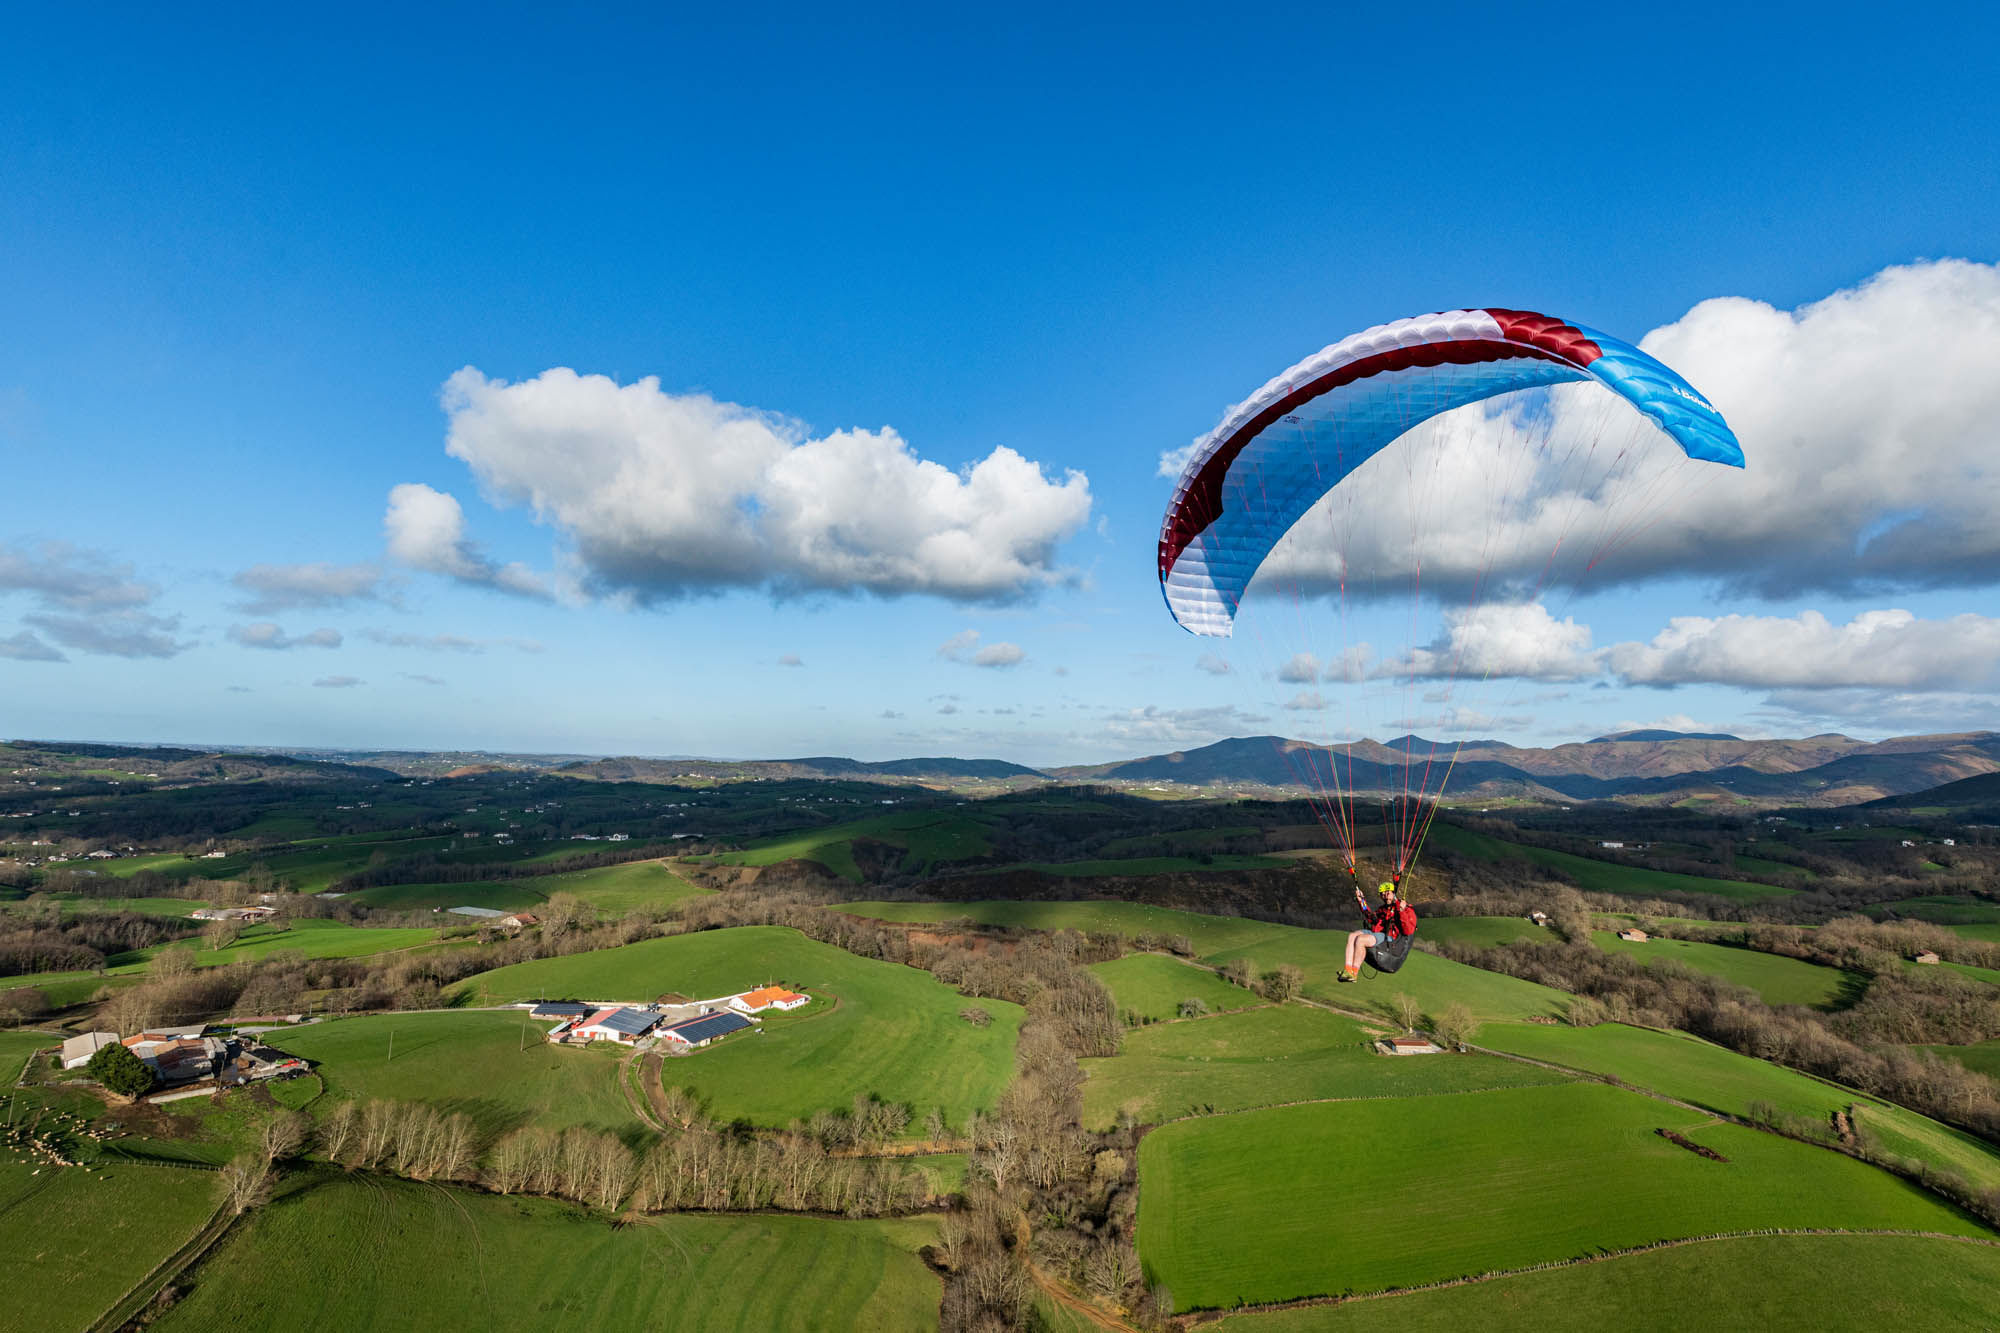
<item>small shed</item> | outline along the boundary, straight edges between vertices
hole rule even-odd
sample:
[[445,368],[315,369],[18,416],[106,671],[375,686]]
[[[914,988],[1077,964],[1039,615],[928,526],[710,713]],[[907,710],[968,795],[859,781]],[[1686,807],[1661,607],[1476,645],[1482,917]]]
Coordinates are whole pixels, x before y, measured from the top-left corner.
[[662,1035],[673,1043],[691,1049],[703,1046],[715,1039],[752,1026],[751,1020],[741,1014],[725,1011],[681,1021],[663,1030]]
[[1634,942],[1646,942],[1651,937],[1643,930],[1635,927],[1619,930],[1618,939]]
[[1532,911],[1527,918],[1534,926],[1543,927],[1548,926],[1549,918],[1546,913],[1539,911]]
[[1940,956],[1932,950],[1922,950],[1915,955],[1913,961],[1918,964],[1931,965],[1938,965],[1941,961]]
[[498,925],[512,932],[538,925],[540,920],[533,914],[528,912],[518,912],[501,918]]
[[1377,1043],[1378,1052],[1388,1055],[1415,1055],[1439,1053],[1443,1050],[1430,1037],[1418,1034],[1411,1034],[1385,1039]]
[[552,1021],[564,1021],[586,1018],[596,1011],[590,1006],[580,1002],[557,1001],[538,1004],[530,1010],[530,1017],[537,1020]]

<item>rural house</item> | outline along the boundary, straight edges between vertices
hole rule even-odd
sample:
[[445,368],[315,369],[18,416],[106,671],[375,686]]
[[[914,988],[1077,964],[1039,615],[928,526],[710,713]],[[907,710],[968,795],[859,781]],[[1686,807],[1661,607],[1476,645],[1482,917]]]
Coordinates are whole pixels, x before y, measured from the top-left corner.
[[498,923],[500,927],[511,932],[517,932],[521,930],[538,924],[538,919],[534,914],[527,912],[518,912],[501,918]]
[[662,1035],[675,1045],[690,1049],[702,1047],[715,1039],[752,1026],[751,1020],[738,1013],[723,1011],[679,1022],[663,1030]]
[[610,1008],[599,1011],[575,1026],[568,1035],[578,1041],[610,1040],[625,1044],[631,1044],[654,1028],[660,1022],[657,1015],[629,1008]]
[[61,1055],[62,1068],[67,1070],[82,1067],[103,1047],[119,1043],[120,1038],[117,1033],[94,1031],[77,1035],[62,1042]]
[[1932,950],[1922,950],[1915,955],[1913,961],[1918,964],[1935,965],[1941,962],[1940,956]]
[[809,1003],[811,997],[777,986],[767,986],[730,998],[730,1006],[745,1013],[761,1013],[768,1009],[787,1011],[801,1007]]
[[1635,927],[1618,931],[1618,939],[1634,942],[1645,942],[1649,940],[1649,935],[1644,930]]

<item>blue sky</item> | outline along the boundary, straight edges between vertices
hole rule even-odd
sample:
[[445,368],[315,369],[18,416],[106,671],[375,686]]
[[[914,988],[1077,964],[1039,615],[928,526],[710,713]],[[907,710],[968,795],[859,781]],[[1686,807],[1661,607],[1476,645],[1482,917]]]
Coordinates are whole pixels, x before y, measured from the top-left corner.
[[[1422,719],[1407,703],[1278,679],[1288,643],[1234,644],[1222,675],[1160,605],[1152,546],[1169,485],[1156,466],[1274,372],[1347,332],[1416,312],[1490,303],[1544,310],[1676,349],[1672,359],[1794,480],[1729,520],[1702,558],[1659,549],[1620,581],[1510,621],[1522,644],[1456,718],[1462,729],[1537,744],[1670,719],[1761,734],[1906,732],[2000,726],[1992,592],[2000,567],[1978,517],[1996,494],[2000,107],[1988,85],[1994,21],[1972,7],[1893,30],[1810,9],[1545,22],[1483,6],[1366,18],[1244,10],[849,15],[772,6],[743,23],[614,12],[346,8],[338,21],[239,16],[18,14],[0,68],[0,448],[12,501],[0,515],[0,734],[117,740],[750,755],[963,753],[1052,762],[1105,759],[1264,730],[1316,737]],[[1385,655],[1448,632],[1407,606],[1360,632]],[[1824,543],[1858,552],[1907,527],[1897,560],[1825,577]],[[547,425],[602,412],[588,451]]]

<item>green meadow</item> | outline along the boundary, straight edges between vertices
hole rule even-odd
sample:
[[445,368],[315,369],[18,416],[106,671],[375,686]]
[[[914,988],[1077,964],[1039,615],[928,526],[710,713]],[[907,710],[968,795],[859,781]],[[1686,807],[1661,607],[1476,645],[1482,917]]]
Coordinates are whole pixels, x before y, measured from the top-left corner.
[[560,1127],[575,1125],[620,1132],[641,1128],[618,1086],[618,1053],[602,1042],[586,1048],[556,1048],[545,1040],[549,1024],[529,1022],[522,1011],[446,1011],[358,1017],[318,1023],[284,1032],[278,1040],[284,1051],[310,1061],[327,1089],[312,1109],[322,1111],[341,1099],[419,1101],[471,1116],[489,1138],[530,1123]]
[[865,838],[904,849],[903,870],[921,873],[940,863],[978,859],[991,853],[988,827],[979,820],[955,813],[935,811],[906,811],[791,833],[753,842],[747,849],[718,856],[723,863],[748,866],[765,866],[796,859],[815,860],[844,877],[858,882],[863,876],[852,855],[852,841]]
[[1222,979],[1213,972],[1164,955],[1140,953],[1092,965],[1087,969],[1110,990],[1118,1012],[1158,1020],[1176,1017],[1183,1000],[1196,999],[1212,1011],[1243,1008],[1263,1003],[1259,996]]
[[1982,1042],[1959,1046],[1937,1045],[1913,1048],[1927,1051],[1941,1058],[1952,1060],[1975,1072],[2000,1080],[2000,1038]]
[[1468,1329],[1535,1329],[1550,1333],[1679,1333],[1693,1325],[1750,1329],[1811,1329],[1826,1333],[1875,1333],[1889,1328],[1971,1332],[1993,1328],[1994,1292],[2000,1290],[2000,1248],[1944,1238],[1901,1236],[1792,1235],[1735,1237],[1616,1257],[1608,1261],[1368,1300],[1231,1317],[1214,1326],[1222,1333],[1461,1333]]
[[1606,1076],[1726,1115],[1748,1118],[1758,1102],[1813,1124],[1830,1139],[1832,1113],[1849,1109],[1893,1152],[1953,1171],[1979,1187],[2000,1187],[2000,1149],[1908,1110],[1798,1072],[1748,1057],[1685,1034],[1606,1023],[1583,1029],[1520,1024],[1485,1024],[1476,1039],[1483,1046]]
[[1308,996],[1389,1018],[1398,992],[1413,995],[1426,1013],[1439,1013],[1452,1003],[1464,1004],[1475,1018],[1517,1018],[1561,1012],[1568,998],[1548,987],[1453,963],[1417,950],[1394,976],[1374,976],[1354,985],[1340,983],[1346,936],[1342,931],[1322,931],[1239,918],[1219,917],[1115,901],[1059,902],[985,901],[965,903],[852,902],[840,906],[843,912],[886,920],[930,922],[969,919],[980,923],[1050,930],[1065,928],[1119,932],[1131,936],[1149,933],[1187,936],[1200,960],[1215,967],[1245,957],[1260,974],[1287,963],[1302,969]]
[[935,1237],[934,1218],[852,1221],[805,1217],[670,1215],[612,1227],[574,1207],[540,1199],[496,1196],[377,1177],[340,1177],[329,1174],[299,1183],[243,1222],[194,1272],[192,1293],[153,1326],[166,1332],[232,1327],[347,1333],[354,1329],[629,1330],[911,1329],[934,1326],[941,1288],[915,1252]]
[[1585,890],[1630,896],[1656,896],[1668,893],[1698,893],[1745,901],[1789,895],[1796,889],[1751,882],[1659,871],[1598,860],[1559,851],[1509,842],[1440,821],[1432,826],[1430,837],[1433,844],[1480,860],[1526,862],[1559,872]]
[[1570,1076],[1486,1054],[1391,1058],[1374,1052],[1370,1032],[1351,1018],[1306,1005],[1290,1004],[1143,1027],[1126,1033],[1118,1056],[1085,1060],[1084,1122],[1089,1128],[1108,1129],[1125,1113],[1141,1123],[1157,1123],[1184,1115],[1228,1112],[1307,1100],[1370,1097],[1402,1097],[1561,1082]]
[[1630,955],[1648,963],[1669,959],[1695,970],[1754,990],[1770,1005],[1799,1005],[1825,1009],[1835,1007],[1845,990],[1865,985],[1865,977],[1801,960],[1744,948],[1705,942],[1658,938],[1641,942],[1621,940],[1614,931],[1596,931],[1592,938],[1601,950]]
[[[846,1109],[857,1095],[870,1094],[924,1110],[940,1105],[955,1126],[974,1110],[991,1109],[1009,1076],[1022,1010],[1003,1001],[967,999],[916,968],[861,958],[780,927],[746,927],[661,938],[592,953],[518,964],[469,978],[453,991],[472,1005],[558,997],[648,1002],[666,993],[709,999],[775,981],[814,995],[815,1004],[792,1014],[769,1017],[755,1030],[736,1034],[711,1048],[665,1062],[664,1080],[694,1090],[716,1119],[780,1126],[820,1109]],[[972,1006],[987,1011],[991,1024],[981,1029],[958,1016]]]
[[1448,942],[1479,948],[1497,947],[1523,941],[1544,941],[1554,938],[1548,931],[1520,917],[1463,916],[1459,917],[1428,917],[1420,920],[1419,935],[1434,942]]
[[[1726,1125],[1605,1084],[1577,1083],[1438,1097],[1319,1103],[1183,1121],[1157,1129],[1142,1142],[1138,1244],[1150,1280],[1170,1285],[1182,1310],[1405,1286],[1715,1232],[1772,1228],[1878,1228],[1985,1236],[1987,1231],[1913,1185],[1846,1157],[1747,1128]],[[1731,1159],[1709,1161],[1653,1133],[1669,1127]]]

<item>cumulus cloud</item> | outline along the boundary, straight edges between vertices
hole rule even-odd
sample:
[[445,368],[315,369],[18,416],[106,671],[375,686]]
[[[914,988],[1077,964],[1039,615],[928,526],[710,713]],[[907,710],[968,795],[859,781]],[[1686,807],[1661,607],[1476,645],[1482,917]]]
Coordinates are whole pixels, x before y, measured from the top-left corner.
[[321,628],[299,636],[289,636],[275,622],[260,622],[252,624],[232,626],[228,631],[228,638],[243,646],[268,650],[285,650],[302,647],[337,648],[343,643],[342,634],[331,628]]
[[1592,630],[1568,617],[1558,622],[1540,602],[1522,603],[1494,603],[1445,611],[1443,633],[1428,646],[1413,649],[1405,659],[1382,664],[1375,674],[1388,677],[1511,677],[1552,680],[1575,680],[1598,673],[1598,657],[1591,652]]
[[349,675],[334,675],[317,678],[312,683],[314,687],[323,688],[349,688],[357,686],[363,683],[359,678]]
[[232,576],[231,583],[250,596],[238,608],[249,614],[270,615],[297,609],[317,609],[385,598],[383,571],[371,564],[336,565],[324,562],[283,565],[257,564]]
[[1056,565],[1056,548],[1087,521],[1091,502],[1087,478],[1074,470],[1055,482],[1034,462],[1003,446],[959,472],[920,458],[894,430],[843,430],[816,439],[788,419],[698,394],[670,394],[652,377],[628,385],[558,367],[514,385],[467,367],[447,380],[442,399],[450,420],[446,450],[470,466],[486,494],[498,504],[524,504],[572,545],[586,589],[626,595],[643,604],[735,587],[760,587],[782,594],[819,590],[897,595],[923,593],[969,602],[1012,602],[1068,575]]
[[1286,710],[1295,712],[1306,711],[1320,711],[1328,708],[1328,700],[1317,690],[1298,692],[1281,706]]
[[175,638],[181,617],[156,615],[146,609],[160,593],[156,586],[135,577],[131,564],[115,562],[103,554],[61,542],[45,542],[33,547],[0,546],[0,595],[22,592],[33,597],[41,609],[21,619],[41,635],[24,632],[9,638],[10,655],[20,660],[67,660],[41,640],[42,634],[74,652],[129,657],[170,657],[193,645]]
[[1277,677],[1280,681],[1291,683],[1312,683],[1319,679],[1320,665],[1316,657],[1309,653],[1297,653],[1277,669]]
[[390,557],[411,568],[444,575],[468,585],[488,587],[522,596],[545,599],[551,595],[546,581],[518,562],[501,565],[488,558],[466,536],[463,509],[456,497],[420,483],[405,483],[392,487],[384,520],[384,535]]
[[978,667],[1000,668],[1014,666],[1025,659],[1025,652],[1016,644],[1008,642],[981,643],[982,634],[976,630],[968,629],[953,636],[938,648],[938,655],[948,660]]
[[1204,653],[1195,662],[1196,669],[1213,676],[1231,675],[1233,669],[1230,663],[1218,654],[1212,653]]
[[0,658],[22,661],[67,661],[65,655],[30,632],[24,632],[8,637],[0,638]]
[[786,667],[801,667],[805,664],[797,653],[784,653],[777,660],[777,664]]
[[[1888,268],[1857,286],[1788,312],[1741,296],[1708,300],[1640,340],[1643,348],[1677,369],[1725,414],[1745,448],[1746,470],[1689,462],[1595,386],[1565,386],[1539,397],[1515,395],[1445,414],[1361,468],[1275,549],[1262,579],[1329,591],[1344,573],[1349,598],[1406,596],[1420,556],[1424,590],[1462,596],[1479,584],[1527,595],[1536,587],[1579,582],[1591,587],[1671,575],[1707,577],[1731,591],[1778,599],[1813,592],[1872,596],[1895,590],[1987,585],[2000,576],[2000,400],[2000,265],[1950,260]],[[1524,446],[1510,454],[1491,447],[1501,427]]]
[[1912,691],[2000,687],[2000,619],[1968,613],[1942,620],[1922,620],[1905,609],[1867,611],[1838,626],[1816,610],[1790,617],[1731,615],[1718,618],[1676,617],[1649,642],[1616,644],[1604,653],[1608,667],[1627,684],[1665,686],[1694,683],[1797,689],[1860,687]]
[[41,631],[63,646],[81,652],[130,658],[169,658],[193,645],[176,639],[180,616],[163,617],[136,610],[123,610],[82,617],[32,613],[22,618],[25,623]]

